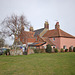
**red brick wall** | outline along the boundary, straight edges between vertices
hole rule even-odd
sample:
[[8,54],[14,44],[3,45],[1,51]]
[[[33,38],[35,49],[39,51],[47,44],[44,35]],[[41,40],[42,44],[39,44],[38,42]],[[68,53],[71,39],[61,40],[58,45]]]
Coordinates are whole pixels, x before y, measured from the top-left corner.
[[58,37],[60,38],[55,38],[55,41],[53,41],[53,38],[49,38],[55,43],[56,47],[56,48],[60,49],[63,48],[64,44],[67,48],[68,50],[70,46],[71,46],[75,47],[75,39],[73,38],[68,38]]
[[60,47],[63,48],[64,44],[67,48],[68,50],[70,46],[71,46],[75,47],[75,39],[73,38],[65,38],[61,37],[60,40],[61,44],[60,42]]
[[60,49],[60,38],[58,37],[57,39],[56,37],[54,42],[53,39],[54,38],[50,38],[55,44],[56,46],[56,48]]

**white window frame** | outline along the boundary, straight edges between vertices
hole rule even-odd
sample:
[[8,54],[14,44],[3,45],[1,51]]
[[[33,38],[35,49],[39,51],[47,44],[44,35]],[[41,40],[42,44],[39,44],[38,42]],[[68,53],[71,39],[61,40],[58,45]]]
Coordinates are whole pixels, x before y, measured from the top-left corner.
[[53,37],[53,41],[55,41],[55,37]]
[[63,47],[63,49],[67,49],[65,44]]
[[56,46],[53,46],[53,48],[56,48]]
[[71,46],[72,51],[73,50],[73,46]]

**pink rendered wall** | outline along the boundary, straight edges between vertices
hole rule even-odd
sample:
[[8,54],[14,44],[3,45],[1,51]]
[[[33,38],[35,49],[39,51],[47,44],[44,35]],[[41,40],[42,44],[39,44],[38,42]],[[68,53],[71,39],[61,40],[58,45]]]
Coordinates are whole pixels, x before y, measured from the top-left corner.
[[63,48],[64,44],[67,48],[68,50],[70,46],[71,46],[75,47],[75,39],[73,38],[65,38],[61,37],[60,40],[60,48]]
[[56,37],[54,42],[53,39],[54,38],[50,38],[51,40],[52,41],[55,43],[56,47],[56,48],[60,49],[60,38],[58,36],[57,39]]

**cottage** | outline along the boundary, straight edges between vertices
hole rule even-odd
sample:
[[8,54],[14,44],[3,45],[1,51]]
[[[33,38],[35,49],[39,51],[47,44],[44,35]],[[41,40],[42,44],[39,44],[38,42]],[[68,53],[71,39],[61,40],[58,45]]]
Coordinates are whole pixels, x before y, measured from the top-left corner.
[[43,47],[46,48],[46,45],[49,44],[54,48],[58,48],[59,49],[63,48],[66,49],[66,48],[69,49],[69,47],[72,47],[72,49],[75,45],[75,37],[70,34],[66,32],[61,29],[60,28],[59,22],[56,23],[55,28],[56,29],[49,30],[49,23],[46,21],[45,20],[44,26],[45,27],[40,29],[34,30],[33,27],[30,27],[30,31],[24,31],[24,29],[23,27],[22,32],[20,36],[20,41],[25,45],[33,46],[37,47],[37,46],[41,48],[41,46],[45,46]]
[[48,37],[56,46],[56,48],[61,49],[61,48],[66,49],[67,48],[68,50],[70,46],[71,47],[73,48],[75,45],[75,37],[60,29],[60,26],[58,21],[55,26],[55,29],[51,30],[49,30],[42,36],[44,37]]

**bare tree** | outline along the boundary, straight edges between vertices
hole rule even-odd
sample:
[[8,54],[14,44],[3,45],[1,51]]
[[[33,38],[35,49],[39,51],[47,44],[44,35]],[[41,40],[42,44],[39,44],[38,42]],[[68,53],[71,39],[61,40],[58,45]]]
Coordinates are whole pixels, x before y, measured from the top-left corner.
[[0,48],[4,46],[5,42],[6,41],[2,38],[0,38]]
[[[24,15],[19,16],[15,15],[11,15],[13,16],[7,17],[5,18],[2,23],[2,29],[3,27],[2,32],[2,34],[3,32],[5,36],[10,36],[14,35],[14,42],[16,42],[18,41],[20,35],[23,30],[22,31],[23,26],[26,30],[26,28],[29,29],[29,25],[30,27],[29,23]],[[17,41],[16,39],[17,37]],[[17,44],[18,43],[16,43],[16,44]]]

